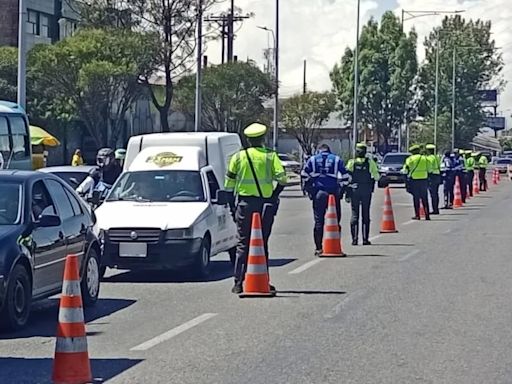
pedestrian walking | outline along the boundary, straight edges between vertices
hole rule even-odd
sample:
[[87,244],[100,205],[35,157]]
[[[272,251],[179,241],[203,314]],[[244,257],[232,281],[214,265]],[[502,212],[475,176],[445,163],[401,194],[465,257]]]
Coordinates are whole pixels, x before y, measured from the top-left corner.
[[444,209],[453,209],[454,196],[455,174],[455,167],[454,154],[447,150],[442,160],[441,167],[443,178],[443,182],[444,196],[445,204]]
[[471,150],[466,150],[465,152],[466,164],[466,186],[468,193],[470,197],[473,197],[473,190],[472,186],[475,172],[474,173],[475,167],[475,159]]
[[407,158],[402,171],[407,174],[406,188],[408,192],[412,194],[415,214],[412,220],[420,220],[420,203],[422,203],[425,211],[426,220],[430,220],[430,214],[428,200],[428,189],[429,175],[431,172],[430,163],[425,155],[421,154],[421,147],[418,145],[414,145],[409,148],[411,155]]
[[338,156],[332,153],[328,145],[323,144],[318,147],[319,153],[309,159],[303,171],[303,175],[306,181],[306,188],[310,197],[313,202],[314,220],[314,229],[315,255],[320,256],[322,253],[322,245],[325,215],[328,205],[329,195],[334,195],[336,202],[336,209],[338,221],[341,221],[341,205],[340,201],[343,197],[343,192],[350,180],[350,176],[345,168],[343,160]]
[[436,153],[436,146],[433,144],[427,144],[426,147],[427,154],[427,158],[430,163],[431,173],[429,179],[429,191],[431,199],[432,206],[432,210],[430,213],[433,215],[439,215],[439,187],[442,183],[441,172],[441,161],[439,157]]
[[479,156],[478,161],[479,175],[480,187],[480,191],[487,191],[488,186],[486,176],[486,174],[488,166],[488,160],[486,156],[480,153],[477,155]]
[[362,217],[362,231],[363,245],[372,245],[369,240],[370,226],[370,209],[372,197],[375,186],[375,182],[379,180],[380,176],[377,165],[371,155],[367,155],[367,145],[359,142],[356,146],[356,156],[347,163],[347,170],[351,177],[351,182],[347,191],[347,200],[350,201],[352,210],[351,223],[352,246],[358,245],[359,225],[359,218]]
[[74,153],[71,164],[73,166],[79,166],[84,165],[84,161],[82,156],[81,151],[79,148],[77,148]]
[[[234,273],[234,285],[231,292],[238,294],[243,293],[243,283],[247,266],[252,220],[253,213],[259,213],[262,218],[262,230],[266,257],[268,262],[268,242],[275,216],[278,210],[279,196],[287,182],[286,173],[276,152],[269,149],[264,146],[267,129],[265,125],[255,123],[248,126],[244,131],[249,147],[234,155],[231,159],[225,181],[225,189],[233,193],[232,203],[238,234],[238,241]],[[271,286],[271,290],[275,292],[275,287]],[[278,186],[273,187],[276,181]]]

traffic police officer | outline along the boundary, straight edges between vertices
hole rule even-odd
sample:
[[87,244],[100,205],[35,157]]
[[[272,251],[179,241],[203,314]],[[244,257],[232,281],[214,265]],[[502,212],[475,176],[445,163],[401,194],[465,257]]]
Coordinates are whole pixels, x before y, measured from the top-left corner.
[[470,150],[466,150],[465,152],[466,164],[466,184],[468,192],[470,197],[473,197],[473,190],[472,185],[474,177],[475,161],[474,157],[472,155],[472,151]]
[[369,240],[370,226],[370,208],[372,196],[374,191],[375,183],[380,177],[377,165],[373,159],[367,155],[367,145],[359,142],[356,146],[356,157],[348,162],[346,167],[352,179],[347,192],[347,199],[350,199],[352,210],[351,225],[352,245],[358,245],[359,223],[360,210],[361,210],[362,222],[363,245],[371,245]]
[[482,154],[479,153],[478,164],[479,170],[480,190],[481,191],[487,191],[488,184],[487,183],[486,175],[488,164],[488,160],[486,156]]
[[412,220],[420,220],[420,201],[422,202],[425,212],[426,220],[430,220],[430,216],[428,200],[428,183],[429,175],[431,172],[430,163],[425,155],[420,154],[421,150],[420,145],[414,145],[409,148],[411,155],[407,158],[402,171],[407,174],[408,181],[408,190],[413,196],[415,215]]
[[310,197],[313,202],[314,218],[315,223],[314,228],[315,255],[320,256],[322,253],[322,245],[325,214],[328,206],[328,201],[329,195],[335,195],[337,216],[339,222],[341,219],[341,209],[340,200],[343,195],[343,190],[348,184],[350,177],[344,166],[343,160],[339,156],[332,154],[328,145],[320,144],[318,154],[310,158],[306,164],[302,174],[306,181],[306,188]]
[[454,154],[447,150],[443,158],[441,168],[442,170],[444,186],[443,186],[445,202],[445,209],[453,209],[454,195],[455,171],[455,167]]
[[[265,125],[254,123],[247,127],[244,132],[250,147],[243,150],[234,155],[231,159],[226,176],[225,187],[226,191],[233,191],[236,196],[235,220],[237,225],[238,239],[234,275],[234,285],[232,292],[238,295],[244,291],[242,286],[246,271],[252,220],[253,213],[259,212],[262,216],[262,229],[264,240],[265,252],[268,260],[268,241],[274,219],[278,206],[278,198],[287,182],[286,174],[277,153],[264,147],[265,135],[268,129]],[[271,291],[276,289],[271,285]]]
[[441,161],[436,152],[436,148],[434,144],[426,144],[427,158],[430,163],[431,173],[429,180],[429,189],[432,205],[432,210],[431,214],[435,215],[439,215],[439,187],[442,181],[441,174]]
[[458,177],[460,189],[462,202],[466,204],[466,198],[467,190],[465,181],[466,179],[465,158],[461,155],[463,151],[458,149],[454,149],[455,161],[455,174],[456,180]]

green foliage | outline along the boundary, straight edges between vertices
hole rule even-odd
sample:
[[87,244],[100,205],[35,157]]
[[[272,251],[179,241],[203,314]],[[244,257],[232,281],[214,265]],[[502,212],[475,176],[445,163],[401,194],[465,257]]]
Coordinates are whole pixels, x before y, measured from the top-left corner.
[[458,16],[443,19],[442,26],[434,29],[425,41],[426,61],[419,74],[418,88],[422,97],[419,107],[419,113],[427,119],[428,124],[433,125],[434,116],[435,68],[437,44],[439,47],[439,117],[438,130],[439,134],[438,143],[440,147],[451,148],[451,119],[453,56],[454,48],[456,53],[456,89],[455,96],[456,112],[455,147],[467,147],[482,126],[485,114],[480,105],[478,97],[478,90],[491,88],[497,84],[499,88],[504,85],[499,76],[503,68],[503,61],[500,53],[496,51],[495,43],[491,36],[491,22],[479,20],[466,20]]
[[336,98],[334,94],[330,93],[307,92],[307,93],[294,96],[285,100],[282,106],[281,117],[282,122],[285,129],[293,134],[306,154],[312,154],[313,145],[318,143],[319,129],[324,122],[328,119],[330,114],[334,111],[336,104]]
[[[391,12],[387,12],[383,15],[380,26],[373,18],[363,28],[360,39],[359,63],[360,69],[360,82],[358,104],[359,120],[362,124],[373,128],[377,134],[377,139],[387,145],[390,137],[398,132],[405,117],[410,120],[413,116],[414,108],[414,101],[413,82],[417,72],[416,43],[417,37],[414,32],[407,36],[403,33],[399,19]],[[347,47],[339,65],[335,65],[330,75],[343,117],[348,121],[352,120],[353,113],[354,65],[354,51]]]
[[2,46],[0,49],[0,99],[2,100],[15,101],[17,96],[17,49],[12,47]]
[[107,144],[106,128],[111,118],[112,124],[112,141],[116,140],[125,115],[129,108],[140,95],[142,88],[138,82],[141,77],[148,76],[154,66],[155,44],[151,35],[119,30],[83,30],[72,37],[50,46],[39,46],[32,52],[29,62],[29,76],[40,99],[34,101],[40,111],[46,111],[47,115],[55,120],[66,121],[78,119],[84,123],[98,146]]
[[[202,88],[202,129],[206,131],[223,131],[240,133],[248,124],[257,121],[264,121],[265,109],[262,103],[273,94],[274,85],[269,76],[264,73],[252,62],[235,62],[222,65],[208,67],[203,71]],[[195,104],[195,74],[183,78],[177,83],[174,101],[174,109],[194,116]]]

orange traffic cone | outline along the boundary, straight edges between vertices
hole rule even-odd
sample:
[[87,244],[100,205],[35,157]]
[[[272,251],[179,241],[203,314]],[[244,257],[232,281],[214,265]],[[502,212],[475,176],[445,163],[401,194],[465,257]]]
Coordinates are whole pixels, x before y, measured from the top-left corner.
[[492,181],[493,185],[497,185],[497,169],[493,169]]
[[461,187],[459,179],[457,176],[454,191],[454,200],[453,207],[455,208],[459,208],[463,207],[461,191]]
[[92,377],[88,352],[80,285],[78,256],[74,255],[68,255],[66,259],[62,292],[60,301],[59,318],[52,379],[54,384],[80,384],[87,383],[92,381]]
[[473,181],[473,194],[476,195],[480,193],[479,185],[479,181],[477,173],[476,172]]
[[239,295],[241,297],[256,296],[260,297],[265,296],[275,296],[275,292],[271,292],[267,262],[264,245],[264,241],[262,231],[261,217],[259,213],[254,213],[252,219],[251,235],[250,240],[246,275],[245,276],[243,293]]
[[341,229],[337,215],[336,206],[335,196],[330,194],[328,202],[328,208],[325,217],[323,241],[323,249],[321,257],[344,257],[347,255],[342,251],[341,233]]
[[384,203],[383,214],[381,222],[381,228],[380,233],[397,233],[398,231],[396,228],[393,211],[390,191],[390,187],[385,187],[385,198]]

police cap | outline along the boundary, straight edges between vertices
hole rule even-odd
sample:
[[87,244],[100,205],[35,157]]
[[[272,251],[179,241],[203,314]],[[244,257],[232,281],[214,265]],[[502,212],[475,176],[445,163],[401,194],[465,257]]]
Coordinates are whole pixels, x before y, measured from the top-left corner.
[[250,125],[244,130],[244,135],[249,138],[255,138],[260,137],[265,135],[267,131],[267,127],[265,125],[258,123],[254,123]]
[[357,143],[356,146],[357,149],[367,149],[367,145],[366,144],[361,142],[362,143]]
[[471,150],[467,150],[466,149],[465,154],[470,155],[472,155],[473,152]]
[[437,147],[433,144],[427,144],[426,147],[426,149],[433,150],[437,149],[435,148]]
[[415,144],[411,146],[410,146],[409,150],[410,152],[420,150],[420,146],[416,144]]

